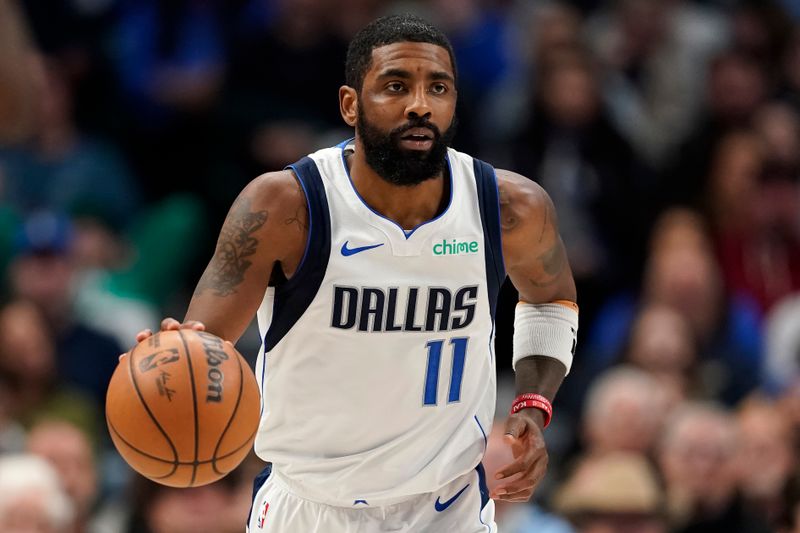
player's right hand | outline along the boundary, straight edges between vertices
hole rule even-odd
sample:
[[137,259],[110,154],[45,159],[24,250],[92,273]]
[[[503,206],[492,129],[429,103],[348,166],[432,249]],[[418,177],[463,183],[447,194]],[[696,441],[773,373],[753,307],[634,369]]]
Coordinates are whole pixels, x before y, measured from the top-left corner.
[[[197,331],[205,331],[206,327],[202,322],[190,320],[182,323],[171,317],[167,317],[162,320],[160,327],[160,331],[176,330],[183,329],[191,329]],[[154,334],[150,328],[139,331],[136,335],[136,344],[140,343]],[[120,360],[127,355],[128,352],[119,355]]]

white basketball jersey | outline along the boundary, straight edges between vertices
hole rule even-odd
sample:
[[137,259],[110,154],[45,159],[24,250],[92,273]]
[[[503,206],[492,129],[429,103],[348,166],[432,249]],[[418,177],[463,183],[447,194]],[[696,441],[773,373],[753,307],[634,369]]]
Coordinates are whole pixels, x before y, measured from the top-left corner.
[[262,416],[255,449],[261,458],[273,463],[273,471],[298,495],[317,502],[349,507],[383,505],[418,494],[434,491],[476,467],[482,458],[493,418],[496,394],[493,343],[493,316],[497,293],[505,276],[501,255],[498,194],[494,172],[489,165],[452,149],[448,151],[450,203],[438,217],[409,231],[370,209],[354,188],[344,161],[345,144],[319,151],[291,166],[304,188],[309,208],[309,237],[306,251],[295,275],[279,287],[269,289],[257,315],[264,342],[255,367],[262,391]]

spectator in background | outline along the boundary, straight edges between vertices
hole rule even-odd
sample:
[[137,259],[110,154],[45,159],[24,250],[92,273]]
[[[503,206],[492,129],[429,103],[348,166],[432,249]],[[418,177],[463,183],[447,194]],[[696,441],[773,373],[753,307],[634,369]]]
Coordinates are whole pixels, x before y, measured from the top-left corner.
[[708,180],[707,203],[716,246],[728,291],[733,294],[745,294],[754,299],[764,311],[768,311],[774,303],[790,293],[800,289],[800,221],[796,218],[800,209],[800,188],[794,176],[788,179],[779,171],[779,147],[772,145],[776,175],[768,175],[767,153],[764,142],[749,129],[729,133],[722,138],[714,155]]
[[642,158],[655,165],[663,164],[668,153],[690,130],[695,116],[702,105],[702,88],[709,59],[728,42],[728,21],[716,10],[684,0],[622,0],[607,3],[587,21],[586,28],[592,49],[596,50],[605,70],[603,93],[609,102],[613,119]]
[[18,4],[15,0],[2,0],[0,4],[0,145],[26,140],[33,130],[35,101],[33,87],[33,75],[28,57],[32,52],[26,25],[21,15]]
[[613,290],[626,286],[636,276],[644,235],[646,215],[642,189],[647,185],[647,172],[637,159],[631,147],[609,121],[599,93],[597,73],[590,56],[580,47],[572,46],[552,49],[541,58],[531,114],[521,133],[512,145],[513,167],[536,180],[548,191],[559,213],[559,225],[581,298],[581,317],[591,321],[598,306]]
[[[539,505],[525,502],[521,503],[512,503],[501,500],[495,500],[495,521],[500,532],[507,533],[528,533],[534,531],[538,533],[575,533],[573,529],[567,522],[544,511]],[[498,470],[513,460],[511,449],[505,442],[504,425],[504,420],[495,420],[492,430],[488,437],[486,452],[482,461],[487,474],[486,483],[490,494],[498,484],[493,474]]]
[[69,252],[72,238],[72,228],[67,218],[52,213],[38,212],[27,219],[18,232],[18,253],[11,264],[9,276],[12,295],[16,297],[33,303],[45,319],[45,331],[51,332],[54,337],[57,369],[53,369],[55,375],[66,383],[79,389],[92,397],[99,409],[104,403],[105,391],[122,349],[112,338],[96,331],[77,320],[73,310],[75,271]]
[[50,330],[38,308],[26,301],[15,301],[0,309],[0,330],[4,335],[4,342],[0,347],[0,379],[7,393],[5,406],[11,418],[30,428],[36,421],[45,418],[58,418],[70,421],[91,435],[96,436],[100,419],[99,410],[92,398],[85,393],[61,382],[58,374],[54,341],[50,334]]
[[773,307],[765,321],[765,370],[763,380],[764,387],[767,392],[776,396],[786,392],[791,395],[791,388],[800,383],[800,294],[795,294],[784,299]]
[[667,422],[658,450],[658,461],[666,486],[671,521],[676,533],[768,533],[769,529],[765,522],[749,512],[738,492],[738,483],[735,460],[738,449],[738,438],[735,418],[724,410],[711,404],[690,403],[677,410]]
[[0,531],[7,533],[71,533],[70,526],[74,513],[73,508],[66,493],[62,489],[56,472],[45,460],[31,455],[19,455],[0,456]]
[[202,194],[207,183],[215,132],[213,113],[223,81],[225,62],[225,46],[222,29],[223,2],[215,0],[178,0],[166,2],[155,0],[120,0],[110,39],[113,43],[113,65],[119,80],[122,101],[119,110],[119,119],[122,124],[120,139],[148,198],[159,199],[176,192],[197,191]]
[[800,26],[795,26],[790,35],[786,47],[782,52],[780,57],[781,63],[781,73],[779,80],[778,94],[790,104],[796,111],[800,111]]
[[15,417],[15,390],[11,383],[3,377],[0,377],[0,455],[11,453],[18,453],[24,450],[26,435],[24,428]]
[[255,26],[251,23],[233,36],[230,54],[230,63],[222,96],[221,109],[226,135],[219,139],[221,155],[226,161],[226,177],[219,176],[219,183],[213,185],[220,193],[219,204],[226,205],[250,178],[272,168],[280,168],[319,147],[319,136],[332,130],[341,131],[341,121],[337,107],[330,104],[334,101],[319,95],[334,95],[343,83],[341,68],[344,63],[347,42],[351,36],[342,36],[328,21],[329,10],[340,8],[321,0],[280,0],[273,3],[271,16]]
[[[237,509],[242,509],[242,492],[237,490],[241,481],[237,470],[218,481],[208,485],[190,488],[176,488],[160,485],[140,477],[136,478],[132,517],[127,529],[122,530],[127,533],[240,533],[243,528],[242,515],[232,515],[232,505]],[[252,493],[245,495],[248,500],[252,499]]]
[[[558,50],[578,49],[582,45],[581,30],[582,17],[577,9],[563,2],[550,0],[539,2],[517,2],[507,17],[503,46],[517,48],[503,63],[509,63],[513,58],[513,63],[506,66],[506,71],[500,79],[496,79],[493,87],[480,104],[482,131],[478,132],[481,146],[479,151],[486,155],[488,161],[508,161],[509,166],[514,165],[511,161],[513,147],[510,143],[520,136],[522,129],[529,125],[533,105],[537,105],[539,70],[545,59]],[[465,109],[461,115],[469,115],[469,109]]]
[[94,454],[90,438],[78,427],[66,421],[44,420],[32,427],[27,439],[27,452],[47,460],[58,473],[61,484],[70,500],[75,511],[70,533],[118,533],[121,525],[111,514],[98,515],[98,482]]
[[105,141],[83,135],[78,129],[73,117],[73,92],[61,65],[51,59],[37,55],[31,55],[29,60],[35,73],[36,110],[33,135],[29,142],[0,151],[0,165],[5,179],[3,197],[6,202],[25,213],[40,209],[68,212],[77,208],[89,206],[101,212],[118,227],[122,227],[132,219],[140,204],[139,191],[124,160],[114,147]]
[[666,211],[658,220],[651,236],[650,254],[645,267],[643,286],[639,295],[621,293],[609,300],[598,315],[598,320],[592,325],[584,351],[588,359],[584,367],[603,368],[622,352],[639,309],[649,304],[657,304],[672,307],[686,319],[696,343],[699,363],[703,368],[705,392],[708,396],[731,404],[735,403],[759,384],[761,363],[760,314],[749,298],[736,294],[726,294],[720,278],[719,268],[703,219],[693,211],[681,209]]
[[521,51],[516,42],[512,18],[508,12],[491,3],[478,0],[435,0],[426,4],[432,9],[431,18],[448,36],[452,44],[458,68],[459,116],[458,130],[454,143],[463,151],[480,154],[481,148],[497,141],[496,117],[490,112],[476,113],[467,111],[473,109],[490,109],[492,99],[502,98],[499,92],[504,90],[513,79],[516,71],[520,70],[522,61]]
[[645,457],[651,454],[669,408],[666,392],[655,379],[645,372],[634,368],[618,367],[606,372],[593,382],[587,394],[583,415],[583,436],[585,440],[585,451],[588,456],[601,456],[617,452],[626,452],[635,453]]
[[742,0],[734,4],[729,15],[731,22],[731,47],[746,53],[765,68],[770,79],[774,80],[780,72],[780,63],[782,54],[791,36],[792,22],[788,15],[787,10],[780,5],[780,0]]
[[727,133],[748,127],[760,105],[765,102],[769,90],[767,75],[762,66],[746,54],[730,50],[717,55],[710,64],[705,92],[706,105],[694,129],[685,136],[682,143],[673,151],[668,164],[663,166],[664,171],[658,195],[667,207],[677,204],[699,208],[705,208],[714,155],[718,152],[720,142]]
[[638,454],[618,452],[602,456],[592,456],[581,460],[573,472],[556,494],[555,509],[569,518],[578,533],[667,533],[667,523],[665,519],[665,498],[654,468],[644,457]]
[[661,304],[650,304],[641,309],[633,325],[624,358],[626,362],[645,371],[660,383],[668,397],[668,405],[673,406],[687,398],[702,396],[705,392],[701,375],[696,371],[699,365],[697,349],[693,334],[685,318],[674,308]]
[[747,508],[771,525],[776,526],[783,511],[782,491],[797,468],[795,453],[797,441],[790,422],[776,406],[771,402],[759,397],[754,397],[744,402],[737,414],[739,442],[737,464],[740,490]]
[[759,108],[754,117],[753,126],[762,143],[765,160],[765,170],[762,177],[769,183],[787,183],[795,185],[800,181],[800,152],[796,149],[800,144],[800,111],[780,100],[771,100]]
[[71,91],[76,121],[82,131],[90,131],[94,134],[114,132],[120,125],[117,121],[119,114],[118,87],[109,62],[110,30],[114,23],[119,0],[73,1],[56,2],[48,4],[33,0],[19,0],[30,27],[32,36],[38,50],[58,63]]

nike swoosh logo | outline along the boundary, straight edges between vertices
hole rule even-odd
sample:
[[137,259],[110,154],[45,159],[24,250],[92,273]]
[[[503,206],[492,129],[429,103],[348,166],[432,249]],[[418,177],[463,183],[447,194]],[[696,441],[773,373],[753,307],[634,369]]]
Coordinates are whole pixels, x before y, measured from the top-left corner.
[[439,496],[435,503],[435,510],[438,512],[442,512],[452,505],[469,486],[469,483],[448,500],[444,502],[440,502]]
[[347,241],[342,245],[341,252],[342,256],[350,256],[364,251],[383,246],[384,243],[382,243],[352,248],[347,247],[349,241]]

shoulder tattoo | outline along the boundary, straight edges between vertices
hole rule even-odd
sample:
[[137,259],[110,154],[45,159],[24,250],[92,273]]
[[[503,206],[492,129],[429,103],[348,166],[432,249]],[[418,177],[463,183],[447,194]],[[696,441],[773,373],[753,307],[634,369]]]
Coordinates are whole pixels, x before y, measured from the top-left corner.
[[[536,287],[545,287],[551,285],[556,282],[563,271],[567,263],[565,250],[561,239],[555,234],[555,240],[549,248],[537,257],[541,273],[538,279],[528,279]],[[547,205],[544,211],[542,227],[538,239],[538,243],[541,244],[548,233],[548,227],[553,225],[550,213],[551,207]],[[555,233],[554,228],[551,228],[550,234]]]
[[266,210],[256,211],[251,211],[251,201],[246,198],[240,198],[234,205],[229,216],[223,225],[214,255],[208,267],[204,273],[195,291],[195,296],[207,290],[212,290],[216,296],[225,296],[235,293],[242,282],[246,271],[253,264],[248,258],[256,253],[258,240],[254,235],[267,221],[269,214]]
[[560,239],[557,239],[549,249],[537,257],[541,270],[541,274],[535,279],[529,277],[529,282],[536,287],[546,287],[551,285],[558,280],[566,265],[566,254]]
[[500,218],[502,231],[510,231],[518,225],[518,219],[516,215],[510,198],[507,189],[501,186],[499,190]]
[[296,226],[299,231],[304,235],[308,232],[308,217],[307,208],[304,201],[295,211],[294,215],[289,217],[284,220],[284,224],[287,226]]

